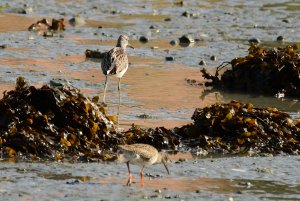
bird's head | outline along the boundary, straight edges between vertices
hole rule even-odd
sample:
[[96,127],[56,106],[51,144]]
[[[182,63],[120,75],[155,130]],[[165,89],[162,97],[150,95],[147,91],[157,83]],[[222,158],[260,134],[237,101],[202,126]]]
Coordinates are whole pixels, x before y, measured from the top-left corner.
[[124,35],[120,35],[117,41],[117,43],[116,47],[120,47],[124,48],[129,47],[133,49],[135,48],[133,46],[129,44],[129,40],[128,36]]

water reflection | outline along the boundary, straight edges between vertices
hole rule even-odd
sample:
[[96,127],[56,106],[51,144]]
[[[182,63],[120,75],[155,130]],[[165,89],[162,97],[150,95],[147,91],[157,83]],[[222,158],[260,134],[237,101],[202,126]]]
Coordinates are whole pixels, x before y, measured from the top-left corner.
[[261,108],[270,107],[274,107],[282,111],[294,113],[299,113],[300,111],[300,102],[296,99],[286,98],[278,99],[274,97],[270,96],[259,95],[251,94],[233,93],[218,91],[210,90],[206,90],[201,94],[200,99],[201,99],[205,98],[205,96],[213,94],[215,94],[216,100],[216,102],[228,102],[232,100],[234,100],[239,101],[243,103],[247,103],[249,102],[253,103],[255,107],[263,107]]

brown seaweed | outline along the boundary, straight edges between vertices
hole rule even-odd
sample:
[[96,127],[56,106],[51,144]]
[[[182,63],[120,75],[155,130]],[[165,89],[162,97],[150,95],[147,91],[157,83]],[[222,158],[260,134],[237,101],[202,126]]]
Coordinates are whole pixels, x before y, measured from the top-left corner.
[[233,59],[230,63],[232,68],[225,71],[220,77],[218,72],[222,68],[226,67],[228,63],[225,65],[223,64],[218,67],[215,75],[209,74],[205,69],[201,70],[204,78],[213,81],[205,84],[211,86],[217,89],[223,89],[233,91],[256,93],[271,95],[274,95],[280,93],[292,97],[300,97],[300,79],[299,75],[300,69],[300,55],[297,51],[297,45],[290,45],[283,48],[277,47],[279,48],[268,49],[252,44],[247,52],[249,52],[247,56]]
[[218,152],[225,153],[261,153],[259,152],[277,154],[283,152],[293,154],[300,154],[300,127],[299,120],[293,120],[289,114],[279,111],[275,108],[255,108],[252,103],[245,104],[236,101],[232,101],[227,104],[216,104],[200,109],[201,108],[196,109],[192,117],[194,123],[176,129],[176,132],[185,139],[194,139],[193,144],[188,142],[188,146],[198,146],[212,153]]
[[76,88],[67,84],[45,85],[39,88],[29,85],[23,77],[18,77],[14,91],[5,92],[0,102],[0,147],[2,147],[2,156],[15,159],[27,159],[36,160],[40,159],[93,161],[98,160],[114,160],[116,156],[117,145],[122,144],[145,143],[150,144],[159,149],[178,149],[179,147],[200,148],[210,153],[266,153],[277,154],[281,153],[300,154],[300,119],[292,119],[289,114],[279,111],[275,108],[255,108],[252,103],[245,104],[235,101],[225,104],[216,104],[203,108],[197,108],[192,117],[193,123],[179,128],[167,129],[163,127],[151,128],[141,128],[133,124],[131,128],[125,131],[120,131],[106,114],[105,108],[99,104],[97,97],[89,98],[85,96]]
[[47,37],[52,36],[53,36],[54,32],[64,31],[65,29],[64,19],[63,18],[59,19],[58,20],[53,18],[52,21],[52,23],[50,24],[47,19],[43,18],[43,19],[36,22],[29,26],[28,29],[29,31],[33,31],[37,33],[38,35],[42,35]]

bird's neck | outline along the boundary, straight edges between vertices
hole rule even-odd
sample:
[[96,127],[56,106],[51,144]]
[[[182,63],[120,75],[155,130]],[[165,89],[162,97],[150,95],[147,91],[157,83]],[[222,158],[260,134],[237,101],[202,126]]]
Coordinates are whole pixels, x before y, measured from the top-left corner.
[[123,48],[125,50],[126,49],[126,45],[125,45],[121,43],[117,43],[116,47]]

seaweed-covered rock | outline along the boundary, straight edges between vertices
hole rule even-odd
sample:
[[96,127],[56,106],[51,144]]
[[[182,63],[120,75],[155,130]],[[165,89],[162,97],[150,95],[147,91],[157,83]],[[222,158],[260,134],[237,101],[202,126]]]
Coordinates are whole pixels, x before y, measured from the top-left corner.
[[113,123],[106,117],[104,108],[98,105],[90,99],[81,94],[79,90],[69,85],[65,85],[58,87],[50,87],[46,85],[40,88],[36,88],[27,84],[23,77],[18,77],[15,89],[4,93],[3,99],[0,100],[0,144],[5,150],[9,149],[26,156],[30,155],[45,158],[54,158],[73,157],[74,159],[82,157],[86,159],[91,158],[104,158],[103,151],[109,149],[109,145],[105,142],[107,138],[112,138],[112,134],[116,134]]
[[[300,55],[297,51],[297,45],[288,46],[284,48],[267,49],[254,45],[250,45],[248,56],[233,59],[231,62],[226,65],[222,65],[218,67],[215,76],[211,75],[204,69],[201,71],[204,78],[212,80],[212,83],[208,84],[213,86],[214,88],[245,92],[251,92],[272,95],[279,93],[283,93],[287,96],[300,97],[300,79],[299,75],[300,71]],[[232,69],[226,70],[219,79],[218,71],[231,63]]]
[[50,24],[47,19],[43,18],[43,19],[38,21],[35,23],[34,23],[28,27],[28,31],[33,31],[37,33],[38,35],[42,35],[47,37],[48,36],[53,36],[54,34],[54,32],[62,31],[66,30],[65,29],[64,19],[63,18],[59,19],[58,20],[53,18],[52,21],[52,23]]
[[103,59],[105,55],[105,51],[104,53],[99,51],[100,50],[91,50],[87,49],[85,52],[85,54],[86,58],[95,59]]
[[113,122],[106,115],[105,109],[98,102],[97,96],[91,99],[86,97],[77,89],[67,83],[59,83],[55,80],[50,82],[50,86],[45,85],[40,88],[29,86],[23,77],[18,77],[15,89],[4,93],[3,99],[0,100],[0,146],[5,156],[27,159],[36,158],[46,159],[85,160],[112,160],[116,158],[116,149],[118,144],[146,143],[151,144],[160,149],[164,148],[171,149],[180,144],[179,141],[172,131],[161,127],[153,129],[143,129],[133,125],[131,129],[122,132],[114,126]]
[[281,153],[300,154],[300,120],[293,120],[289,114],[279,111],[275,108],[255,108],[251,103],[245,104],[234,101],[227,104],[217,104],[201,109],[196,109],[192,118],[195,123],[170,130],[162,127],[143,129],[134,125],[127,131],[119,131],[106,115],[105,109],[98,103],[97,96],[91,99],[86,97],[77,89],[67,84],[59,84],[53,81],[51,86],[45,85],[40,88],[28,85],[24,78],[18,77],[15,89],[5,93],[0,102],[0,146],[5,157],[14,157],[26,159],[35,159],[40,158],[44,159],[87,160],[112,160],[116,158],[116,147],[120,144],[147,143],[159,149],[176,149],[184,145],[191,147],[199,147],[210,153],[243,153],[248,152]]
[[198,146],[212,153],[218,152],[225,153],[244,153],[248,152],[260,153],[260,152],[276,154],[282,152],[293,154],[300,154],[300,120],[293,120],[289,114],[279,111],[275,108],[255,108],[251,103],[245,104],[236,101],[232,101],[227,104],[216,104],[200,109],[201,108],[196,109],[192,117],[195,123],[176,129],[176,132],[185,139],[195,139],[187,143],[190,146]]
[[157,148],[160,149],[173,149],[180,144],[179,137],[172,131],[163,127],[151,128],[146,129],[142,129],[138,126],[132,125],[132,128],[125,132],[124,133],[124,142],[127,144],[140,143],[144,143],[152,145]]

